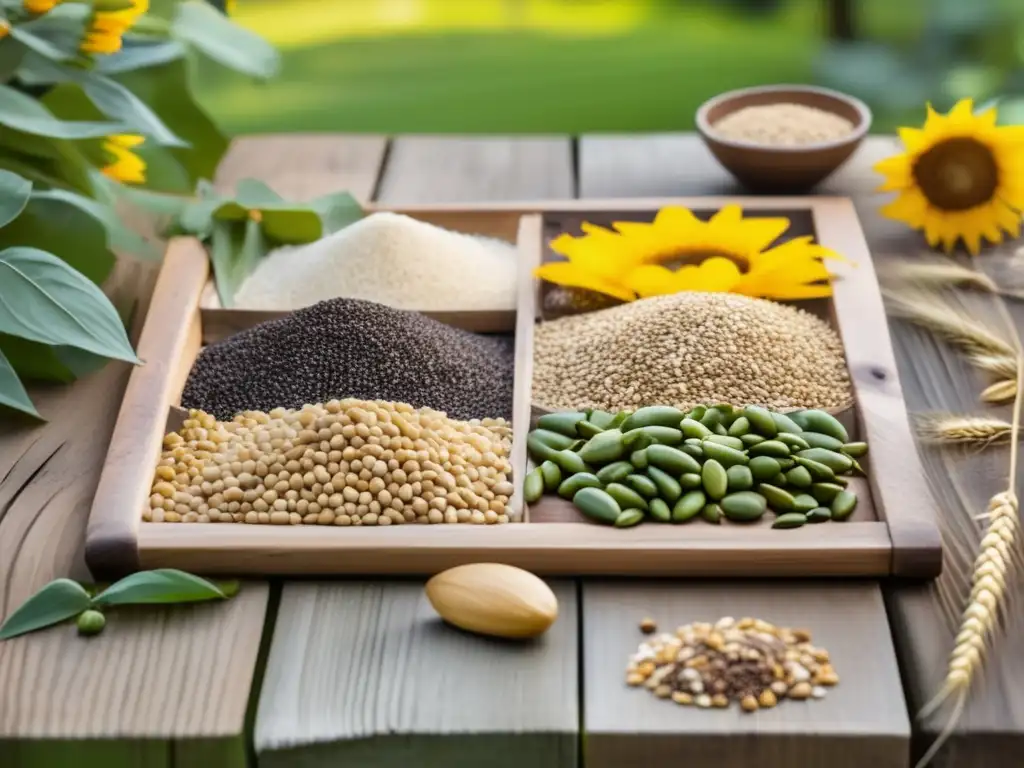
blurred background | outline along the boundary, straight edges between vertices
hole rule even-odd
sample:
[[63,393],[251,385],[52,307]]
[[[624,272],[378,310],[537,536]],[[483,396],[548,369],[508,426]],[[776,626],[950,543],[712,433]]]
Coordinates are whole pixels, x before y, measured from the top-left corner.
[[1024,123],[1024,0],[237,0],[232,18],[275,44],[282,56],[282,73],[253,92],[252,83],[217,67],[202,73],[200,99],[225,129],[234,134],[301,130],[391,133],[434,132],[558,133],[679,131],[692,129],[695,109],[707,98],[727,89],[775,82],[814,83],[834,87],[865,99],[875,112],[874,132],[891,132],[897,125],[921,122],[927,100],[941,109],[968,95],[982,103],[999,98],[1002,123]]

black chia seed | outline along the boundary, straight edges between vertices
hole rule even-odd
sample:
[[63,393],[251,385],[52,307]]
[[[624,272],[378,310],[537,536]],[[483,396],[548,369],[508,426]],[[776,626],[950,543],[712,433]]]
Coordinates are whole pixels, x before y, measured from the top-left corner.
[[182,407],[201,409],[224,421],[247,409],[268,412],[276,407],[293,408],[347,397],[404,402],[441,411],[456,419],[511,417],[514,362],[514,335],[482,335],[454,328],[412,311],[399,310],[368,301],[340,298],[324,301],[272,321],[265,322],[201,350],[189,375],[182,397]]

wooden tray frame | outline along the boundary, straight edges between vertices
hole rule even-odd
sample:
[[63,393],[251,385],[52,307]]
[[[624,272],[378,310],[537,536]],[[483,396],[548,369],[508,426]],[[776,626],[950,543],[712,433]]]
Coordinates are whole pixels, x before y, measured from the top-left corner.
[[[190,368],[204,341],[265,318],[268,313],[217,317],[233,311],[208,307],[210,270],[204,248],[192,238],[178,238],[170,242],[137,352],[146,363],[132,372],[90,515],[86,545],[86,561],[96,577],[110,577],[142,568],[175,567],[200,573],[249,575],[428,574],[467,562],[506,562],[547,575],[570,575],[791,577],[796,576],[888,576],[932,579],[941,569],[941,539],[904,404],[877,279],[854,208],[848,198],[700,198],[685,198],[401,207],[367,206],[371,210],[391,210],[460,231],[517,241],[520,251],[516,337],[516,373],[513,422],[530,424],[533,332],[538,310],[538,287],[531,270],[542,260],[545,216],[583,212],[654,211],[669,204],[710,211],[734,202],[751,212],[802,212],[810,214],[818,241],[845,255],[853,264],[833,268],[839,275],[832,302],[836,324],[844,343],[857,406],[855,430],[871,446],[870,492],[876,519],[783,531],[767,527],[651,524],[623,530],[581,522],[532,522],[518,492],[512,502],[522,522],[499,526],[454,525],[347,528],[229,524],[154,524],[140,521],[170,410],[178,404]],[[438,319],[476,330],[505,330],[511,318],[490,313],[446,313]],[[518,485],[526,469],[525,428],[515,430],[512,459]]]

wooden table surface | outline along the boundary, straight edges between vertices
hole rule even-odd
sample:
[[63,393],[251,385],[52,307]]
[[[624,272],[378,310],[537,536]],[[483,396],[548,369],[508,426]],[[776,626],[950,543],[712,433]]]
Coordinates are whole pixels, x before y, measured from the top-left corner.
[[[946,709],[922,723],[913,716],[941,681],[970,567],[972,525],[951,519],[969,538],[948,548],[945,573],[932,585],[900,585],[853,581],[555,581],[562,615],[547,636],[525,648],[462,635],[437,623],[417,581],[363,580],[247,583],[230,603],[115,615],[103,636],[83,642],[66,626],[0,644],[0,766],[196,767],[201,766],[534,766],[604,768],[701,757],[721,766],[893,768],[910,765],[945,721]],[[621,197],[658,197],[741,193],[693,135],[565,138],[274,136],[238,139],[223,163],[216,182],[225,187],[242,177],[260,177],[285,196],[306,198],[341,189],[382,204]],[[49,423],[36,429],[0,429],[0,617],[6,614],[55,576],[85,577],[81,538],[126,378],[125,366],[112,365],[70,387],[32,392]],[[842,682],[823,703],[791,704],[752,716],[681,709],[622,684],[625,660],[640,638],[635,625],[648,613],[669,627],[690,621],[745,614],[808,628],[833,652]],[[969,702],[961,728],[935,766],[1011,765],[1024,744],[1024,618],[1012,613]],[[974,410],[977,381],[950,351],[917,330],[895,322],[891,330],[910,409]],[[895,150],[894,139],[872,138],[818,191],[854,197],[875,259],[921,251],[919,237],[878,217],[871,163]],[[932,451],[921,451],[942,515],[961,514],[940,503],[959,478],[967,478],[979,511],[1000,485],[1000,450],[949,464]],[[136,275],[126,288],[144,295],[150,282]],[[919,373],[929,365],[945,371],[940,380]]]

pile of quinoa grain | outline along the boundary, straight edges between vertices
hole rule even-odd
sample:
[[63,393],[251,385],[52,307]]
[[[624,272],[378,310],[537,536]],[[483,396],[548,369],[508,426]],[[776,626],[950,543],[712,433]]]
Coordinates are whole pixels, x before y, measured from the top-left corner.
[[201,350],[188,377],[181,401],[182,407],[200,409],[226,421],[242,411],[300,407],[339,398],[355,398],[404,402],[441,411],[454,418],[510,417],[513,387],[514,341],[512,335],[483,335],[457,329],[416,313],[360,300],[333,299],[294,312],[282,318],[265,322]]
[[304,246],[279,248],[262,260],[236,293],[235,304],[239,307],[279,310],[295,309],[336,297],[364,299],[398,308],[424,311],[457,310],[504,310],[516,307],[517,248],[507,242],[455,232],[396,213],[378,211],[322,239]]
[[714,132],[727,139],[773,146],[801,146],[841,139],[853,132],[855,126],[851,121],[837,114],[805,105],[789,103],[778,103],[766,105],[745,107],[725,116],[712,125]]
[[683,409],[710,402],[724,402],[773,408],[827,408],[847,406],[852,396],[841,340],[827,323],[806,311],[774,302],[730,293],[682,292],[640,300],[608,309],[551,320],[536,326],[532,402],[552,410],[575,410],[588,407],[614,411],[652,405],[673,405]]
[[[679,627],[674,633],[662,633],[645,639],[628,662],[626,682],[632,686],[644,686],[659,698],[670,699],[679,705],[695,705],[702,708],[727,708],[735,700],[746,713],[773,707],[783,699],[802,700],[824,698],[827,688],[838,684],[839,678],[831,664],[828,652],[811,644],[811,634],[804,630],[778,627],[759,619],[725,617],[714,623],[694,623]],[[643,625],[640,631],[649,632]]]
[[248,411],[225,423],[202,411],[192,410],[180,431],[166,434],[143,520],[150,522],[227,522],[259,524],[384,525],[411,523],[456,523],[493,524],[509,522],[511,428],[502,418],[459,422],[431,409],[416,409],[405,403],[345,399],[307,406],[298,410],[276,409],[268,413]]

